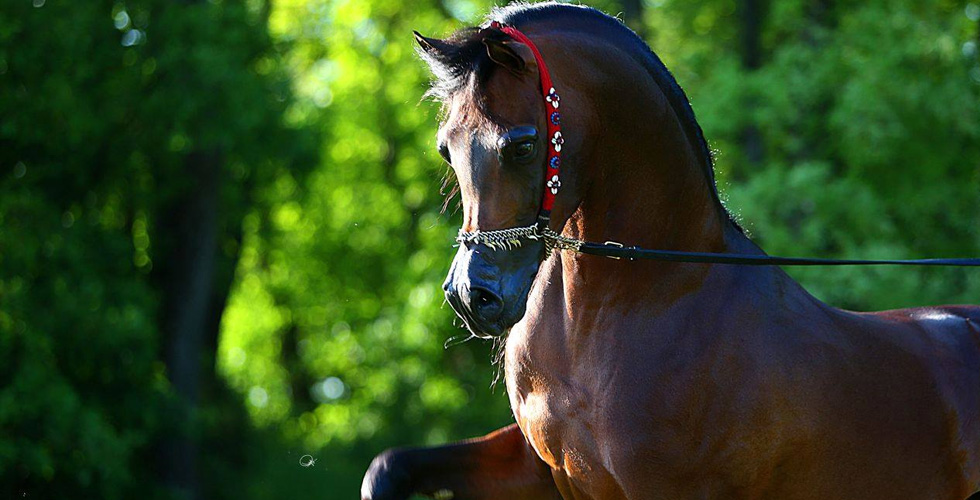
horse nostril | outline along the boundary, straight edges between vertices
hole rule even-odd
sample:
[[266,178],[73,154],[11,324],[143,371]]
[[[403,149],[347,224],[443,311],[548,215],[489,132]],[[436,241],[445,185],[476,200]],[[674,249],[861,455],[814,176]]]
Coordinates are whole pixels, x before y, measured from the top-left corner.
[[503,310],[503,301],[499,296],[484,288],[480,287],[475,287],[470,290],[470,307],[473,314],[478,320],[485,322],[490,322],[496,320],[501,314]]

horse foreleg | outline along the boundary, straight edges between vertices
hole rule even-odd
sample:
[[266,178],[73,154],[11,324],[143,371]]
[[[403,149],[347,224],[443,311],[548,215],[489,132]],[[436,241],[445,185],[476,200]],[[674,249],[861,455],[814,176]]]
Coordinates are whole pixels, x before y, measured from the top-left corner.
[[361,493],[362,500],[403,500],[414,494],[428,496],[437,500],[466,500],[499,499],[517,500],[560,499],[549,468],[533,451],[515,423],[483,437],[433,448],[411,448],[387,450],[373,460],[362,482]]

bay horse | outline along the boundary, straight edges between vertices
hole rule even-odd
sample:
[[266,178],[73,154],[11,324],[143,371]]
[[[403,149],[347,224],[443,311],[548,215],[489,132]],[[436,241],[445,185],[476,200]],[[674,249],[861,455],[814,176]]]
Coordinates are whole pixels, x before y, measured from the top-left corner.
[[[814,298],[779,268],[618,260],[547,248],[541,239],[514,240],[505,245],[464,237],[444,286],[448,301],[476,336],[505,335],[505,382],[516,423],[480,438],[439,447],[392,449],[377,456],[363,479],[361,495],[364,500],[405,499],[418,494],[441,499],[887,499],[962,500],[980,489],[980,309],[976,306],[942,306],[864,313],[835,309]],[[716,194],[710,151],[682,90],[652,51],[622,23],[591,8],[563,4],[515,5],[491,12],[492,24],[463,30],[444,40],[415,36],[436,77],[432,91],[445,105],[437,145],[455,173],[461,195],[464,235],[534,225],[546,185],[555,195],[548,228],[568,237],[592,241],[618,240],[651,248],[762,255],[728,214]],[[534,52],[547,62],[552,85],[561,91],[561,188],[542,175],[554,146],[539,90],[545,72]],[[509,33],[525,34],[530,46]]]

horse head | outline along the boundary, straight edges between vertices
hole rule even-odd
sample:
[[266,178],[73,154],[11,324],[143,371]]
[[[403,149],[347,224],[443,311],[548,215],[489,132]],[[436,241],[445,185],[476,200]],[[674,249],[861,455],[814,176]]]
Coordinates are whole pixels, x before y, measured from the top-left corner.
[[[503,230],[539,228],[585,239],[602,241],[618,237],[652,246],[690,250],[719,249],[721,229],[728,218],[715,192],[710,156],[683,93],[660,62],[633,33],[612,19],[595,17],[590,9],[555,5],[552,10],[537,9],[523,17],[504,17],[503,22],[461,30],[443,41],[416,34],[419,52],[437,77],[430,93],[443,102],[443,119],[438,131],[438,150],[450,164],[460,190],[463,216],[460,244],[444,287],[448,301],[473,334],[487,337],[502,334],[524,317],[529,292],[548,249],[534,232],[509,240]],[[663,275],[662,266],[635,266],[631,272]],[[587,275],[576,262],[565,262],[566,273]],[[591,265],[593,276],[603,276],[607,269],[599,263]],[[500,238],[490,242],[479,236],[489,232]],[[560,162],[561,180],[551,174]],[[553,136],[558,119],[562,133]],[[542,222],[542,212],[551,218]]]
[[[544,172],[550,148],[556,147],[548,133],[547,120],[559,120],[558,114],[544,114],[539,81],[539,70],[531,49],[494,28],[463,30],[447,40],[436,40],[416,34],[421,54],[440,80],[432,92],[443,100],[444,118],[439,128],[437,142],[440,154],[450,164],[460,192],[463,217],[462,232],[473,233],[535,225],[546,183]],[[448,302],[475,335],[487,337],[500,335],[523,317],[529,292],[542,259],[546,256],[542,239],[514,238],[482,241],[478,239],[460,244],[444,286]],[[562,179],[563,199],[575,200],[576,179]],[[556,208],[556,217],[567,217],[569,211],[566,203]],[[577,144],[559,139],[558,148],[573,149]],[[562,115],[561,119],[575,121],[576,117]],[[548,188],[557,191],[557,182],[553,181]]]

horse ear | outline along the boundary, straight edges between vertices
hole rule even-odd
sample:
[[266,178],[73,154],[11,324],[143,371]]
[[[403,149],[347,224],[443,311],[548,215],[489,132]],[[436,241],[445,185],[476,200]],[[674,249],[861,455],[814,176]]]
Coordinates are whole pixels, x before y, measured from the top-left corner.
[[483,42],[487,49],[487,53],[492,61],[506,68],[513,73],[520,75],[526,72],[528,68],[534,66],[534,58],[533,53],[528,46],[520,42],[489,39],[484,39]]
[[413,31],[414,37],[416,42],[424,53],[428,55],[437,58],[440,54],[445,54],[449,44],[442,40],[426,37],[422,35],[417,31]]

